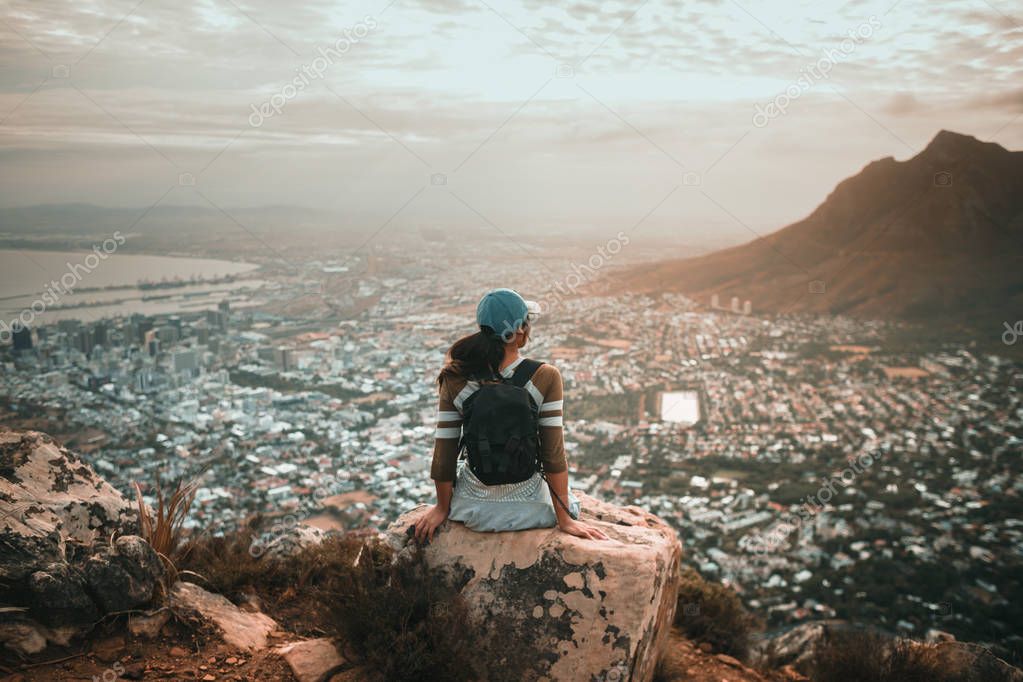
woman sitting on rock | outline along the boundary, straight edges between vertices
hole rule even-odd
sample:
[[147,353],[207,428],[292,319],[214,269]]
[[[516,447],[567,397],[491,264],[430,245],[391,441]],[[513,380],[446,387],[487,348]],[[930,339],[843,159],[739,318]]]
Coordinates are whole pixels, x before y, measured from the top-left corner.
[[[563,531],[582,538],[608,539],[601,531],[579,520],[579,502],[569,491],[562,425],[563,387],[561,375],[554,366],[526,359],[519,352],[527,343],[539,306],[509,289],[496,289],[486,294],[477,305],[477,322],[481,330],[452,344],[439,377],[439,404],[431,476],[436,485],[437,503],[413,526],[417,540],[431,540],[437,527],[449,517],[476,531],[509,531],[558,526]],[[467,457],[459,463],[459,454],[464,451]]]

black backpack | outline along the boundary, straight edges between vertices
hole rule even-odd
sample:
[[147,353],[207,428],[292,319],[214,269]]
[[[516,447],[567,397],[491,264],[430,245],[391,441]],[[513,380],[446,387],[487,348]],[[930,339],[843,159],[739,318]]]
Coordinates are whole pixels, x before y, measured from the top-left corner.
[[516,367],[510,380],[499,376],[480,382],[480,388],[463,402],[463,431],[458,451],[465,450],[469,467],[479,480],[487,485],[517,483],[528,479],[540,470],[539,407],[525,386],[543,362],[525,359]]

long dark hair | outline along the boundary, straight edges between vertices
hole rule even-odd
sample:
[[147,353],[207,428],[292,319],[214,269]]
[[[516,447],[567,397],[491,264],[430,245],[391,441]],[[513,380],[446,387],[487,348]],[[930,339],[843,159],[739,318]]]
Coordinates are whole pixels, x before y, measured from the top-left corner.
[[505,342],[501,336],[488,327],[482,326],[480,331],[457,340],[450,348],[447,354],[447,361],[436,381],[441,385],[445,380],[458,378],[467,379],[478,377],[486,377],[497,374],[504,357]]

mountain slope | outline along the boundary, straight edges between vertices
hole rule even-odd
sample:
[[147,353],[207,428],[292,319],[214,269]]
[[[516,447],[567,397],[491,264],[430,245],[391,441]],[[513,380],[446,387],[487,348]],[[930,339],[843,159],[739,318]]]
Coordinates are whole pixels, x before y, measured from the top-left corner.
[[810,216],[772,234],[743,245],[695,258],[660,262],[636,268],[624,274],[624,287],[641,291],[680,291],[706,301],[715,293],[727,302],[732,296],[752,300],[755,311],[840,313],[868,317],[926,318],[959,314],[1018,316],[1023,298],[1023,152],[1010,152],[998,145],[942,130],[922,152],[903,163],[888,157],[869,164],[858,174],[842,182]]

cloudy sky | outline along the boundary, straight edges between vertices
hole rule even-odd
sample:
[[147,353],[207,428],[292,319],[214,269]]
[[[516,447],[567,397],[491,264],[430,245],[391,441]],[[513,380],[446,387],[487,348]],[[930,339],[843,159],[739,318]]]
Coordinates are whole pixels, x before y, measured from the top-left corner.
[[908,158],[944,127],[1023,149],[1023,6],[1006,0],[810,2],[752,0],[513,2],[502,0],[361,0],[346,3],[261,0],[109,0],[64,2],[7,0],[0,29],[0,207],[75,201],[134,208],[173,203],[246,207],[274,204],[327,208],[362,226],[388,221],[440,227],[490,222],[509,230],[646,229],[656,232],[771,230],[807,214],[839,181],[878,157]]

